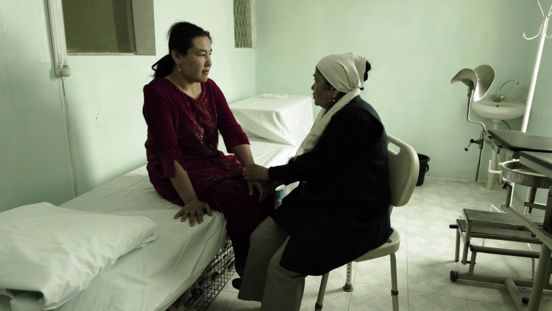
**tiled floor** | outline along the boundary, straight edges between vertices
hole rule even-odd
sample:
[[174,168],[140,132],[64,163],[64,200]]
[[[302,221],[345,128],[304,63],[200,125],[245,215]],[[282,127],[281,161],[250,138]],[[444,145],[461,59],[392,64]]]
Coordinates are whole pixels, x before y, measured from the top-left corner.
[[[397,254],[397,261],[400,310],[425,311],[465,310],[514,311],[514,307],[510,297],[503,286],[495,285],[475,285],[459,281],[453,284],[449,279],[449,271],[454,270],[467,271],[467,266],[454,262],[455,232],[448,227],[462,214],[462,209],[466,208],[488,210],[491,203],[497,205],[504,201],[505,189],[487,190],[483,186],[474,183],[431,178],[426,178],[424,185],[417,187],[409,204],[393,211],[391,225],[401,233],[401,247]],[[392,310],[390,291],[390,273],[388,256],[374,260],[353,264],[353,292],[349,293],[341,291],[345,278],[345,267],[334,270],[330,275],[324,302],[324,311]],[[527,259],[484,254],[478,254],[476,272],[521,278],[528,278],[531,274],[531,261]],[[236,299],[237,291],[227,285],[207,311],[232,311],[259,310],[259,304]],[[321,277],[308,277],[301,310],[313,310]],[[552,310],[552,295],[545,293],[539,310]],[[486,246],[492,246],[497,244],[487,239]],[[526,245],[518,245],[523,249]]]

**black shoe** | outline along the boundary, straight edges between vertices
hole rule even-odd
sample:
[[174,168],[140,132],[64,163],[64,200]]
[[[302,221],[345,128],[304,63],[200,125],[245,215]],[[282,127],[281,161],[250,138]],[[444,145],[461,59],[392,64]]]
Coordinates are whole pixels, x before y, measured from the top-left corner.
[[238,290],[240,289],[242,280],[241,278],[236,278],[232,280],[232,283],[231,281],[233,287]]

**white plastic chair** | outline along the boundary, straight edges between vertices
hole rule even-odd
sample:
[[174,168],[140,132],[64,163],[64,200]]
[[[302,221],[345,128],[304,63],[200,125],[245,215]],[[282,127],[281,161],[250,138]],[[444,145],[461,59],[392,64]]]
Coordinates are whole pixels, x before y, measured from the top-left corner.
[[[389,178],[391,198],[391,204],[389,212],[395,207],[402,206],[408,203],[416,185],[417,179],[419,172],[419,163],[416,151],[410,146],[400,140],[388,135],[389,146],[388,150],[389,162]],[[397,230],[393,230],[387,242],[375,249],[369,251],[355,260],[357,262],[373,259],[389,255],[391,266],[392,289],[391,290],[393,309],[395,311],[399,311],[396,265],[396,261],[395,252],[399,249],[400,243],[400,236]],[[323,275],[315,308],[317,311],[322,310],[324,296],[326,288],[329,272]],[[343,288],[344,291],[352,291],[351,277],[352,263],[347,263],[347,278],[345,286]]]

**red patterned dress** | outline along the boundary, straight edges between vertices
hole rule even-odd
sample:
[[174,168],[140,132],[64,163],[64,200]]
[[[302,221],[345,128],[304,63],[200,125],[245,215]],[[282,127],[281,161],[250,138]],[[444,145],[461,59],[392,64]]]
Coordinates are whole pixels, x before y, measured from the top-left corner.
[[234,155],[225,155],[217,149],[219,130],[229,151],[239,144],[249,144],[248,138],[231,113],[224,95],[214,81],[210,80],[201,84],[202,92],[198,98],[194,99],[182,92],[166,78],[157,78],[144,87],[144,99],[143,114],[148,126],[148,136],[145,144],[148,162],[147,167],[150,180],[157,192],[164,198],[178,205],[185,205],[169,179],[174,176],[174,159],[178,162],[187,172],[199,199],[209,204],[210,208],[223,212],[227,221],[227,230],[236,254],[236,266],[243,266],[249,246],[249,236],[254,229],[273,210],[273,201],[268,199],[262,204],[258,202],[258,196],[248,196],[246,183],[241,176],[243,166]]

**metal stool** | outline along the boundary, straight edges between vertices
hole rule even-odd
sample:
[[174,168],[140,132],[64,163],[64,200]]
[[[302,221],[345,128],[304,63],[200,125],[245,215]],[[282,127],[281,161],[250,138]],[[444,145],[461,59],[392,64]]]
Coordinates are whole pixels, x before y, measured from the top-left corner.
[[449,226],[451,229],[457,229],[456,235],[455,254],[455,261],[459,262],[460,240],[463,240],[463,250],[461,264],[473,263],[467,260],[468,249],[472,246],[470,242],[472,238],[477,238],[501,240],[537,244],[541,242],[524,226],[518,222],[511,216],[507,214],[468,209],[464,209],[463,212],[466,219],[456,219],[457,223]]

